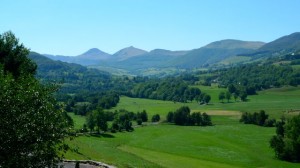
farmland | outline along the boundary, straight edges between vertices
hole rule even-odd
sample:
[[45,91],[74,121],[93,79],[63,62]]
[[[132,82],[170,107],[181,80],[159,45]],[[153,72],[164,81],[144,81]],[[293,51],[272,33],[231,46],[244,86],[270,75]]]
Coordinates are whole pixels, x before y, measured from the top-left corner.
[[[232,100],[228,103],[221,103],[217,98],[218,93],[224,89],[212,87],[197,86],[203,91],[212,95],[212,99],[210,105],[200,105],[195,102],[183,103],[177,103],[166,101],[121,97],[121,101],[114,110],[121,109],[125,109],[136,112],[137,111],[146,110],[149,116],[159,113],[164,121],[167,112],[177,109],[181,106],[186,105],[190,107],[192,111],[197,111],[206,112],[211,115],[214,126],[208,127],[182,126],[177,126],[162,122],[158,124],[146,123],[141,127],[135,127],[135,131],[118,133],[113,134],[109,133],[98,136],[85,135],[80,136],[69,142],[70,146],[78,152],[73,152],[69,151],[65,156],[70,159],[87,159],[96,160],[121,167],[299,167],[299,164],[285,162],[276,159],[272,150],[269,146],[269,140],[275,133],[275,128],[269,128],[252,125],[245,125],[238,122],[242,110],[251,112],[263,109],[269,114],[271,118],[279,118],[284,114],[287,116],[295,113],[286,113],[287,110],[294,109],[299,109],[300,92],[300,88],[296,87],[285,87],[278,89],[272,89],[259,92],[258,95],[249,96],[247,102],[236,102]],[[84,117],[72,116],[75,123],[75,127],[79,128],[84,121]]]

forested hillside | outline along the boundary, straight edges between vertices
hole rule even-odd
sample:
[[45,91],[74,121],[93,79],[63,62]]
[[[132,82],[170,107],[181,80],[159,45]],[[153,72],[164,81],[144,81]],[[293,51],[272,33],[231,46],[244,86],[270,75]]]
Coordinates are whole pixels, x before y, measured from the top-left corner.
[[94,69],[90,69],[81,65],[72,63],[67,63],[59,61],[54,61],[41,55],[37,53],[32,52],[29,54],[29,58],[36,62],[38,66],[37,77],[41,79],[44,82],[53,82],[62,84],[61,92],[65,92],[69,93],[81,91],[103,91],[111,88],[110,84],[112,79],[112,77],[109,73],[101,71]]
[[201,94],[201,93],[200,89],[194,88],[188,88],[189,84],[193,84],[193,82],[187,81],[180,77],[169,77],[171,78],[161,79],[151,79],[143,83],[140,83],[135,86],[132,91],[130,96],[134,97],[145,98],[156,99],[161,100],[165,100],[177,102],[184,102],[191,101],[198,98]]
[[54,61],[39,54],[31,52],[29,56],[33,61],[37,63],[38,67],[36,76],[45,84],[52,84],[60,86],[56,95],[56,99],[65,103],[65,110],[72,113],[84,115],[89,111],[93,110],[99,107],[107,109],[116,106],[119,101],[119,95],[124,91],[126,92],[128,89],[133,87],[133,82],[126,78],[120,77],[116,79],[109,73],[85,67],[77,64],[61,62],[62,61]]
[[288,85],[297,86],[300,82],[300,72],[294,69],[290,66],[279,66],[264,64],[265,65],[252,64],[248,64],[250,65],[245,65],[237,67],[227,69],[220,72],[218,79],[219,83],[226,86],[230,84],[240,85],[244,86],[253,87],[257,90],[266,89],[273,87],[279,87],[284,85]]

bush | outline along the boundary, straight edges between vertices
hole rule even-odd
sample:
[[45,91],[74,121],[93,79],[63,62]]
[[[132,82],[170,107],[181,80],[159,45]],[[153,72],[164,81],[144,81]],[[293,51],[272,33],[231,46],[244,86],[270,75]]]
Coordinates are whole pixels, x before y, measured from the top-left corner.
[[142,120],[143,119],[139,118],[136,120],[138,125],[142,125]]
[[201,126],[211,126],[212,124],[210,116],[205,113],[203,113],[202,116],[202,122]]
[[173,112],[169,112],[167,115],[167,122],[171,122],[169,123],[174,122],[174,113]]
[[276,122],[276,120],[274,119],[267,119],[264,124],[265,127],[274,127]]
[[148,116],[146,111],[144,109],[141,113],[141,116],[140,116],[143,122],[147,122],[148,120]]
[[156,114],[152,116],[152,122],[158,122],[160,119],[160,115],[158,114]]
[[240,121],[241,122],[243,122],[245,124],[255,124],[255,125],[271,127],[274,126],[275,122],[276,122],[275,119],[272,119],[268,120],[268,116],[263,109],[259,113],[255,112],[253,114],[249,113],[246,112],[242,114]]

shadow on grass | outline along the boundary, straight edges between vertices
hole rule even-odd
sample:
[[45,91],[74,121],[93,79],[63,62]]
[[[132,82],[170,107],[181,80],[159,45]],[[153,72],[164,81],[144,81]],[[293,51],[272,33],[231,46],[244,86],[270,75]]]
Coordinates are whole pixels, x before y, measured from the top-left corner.
[[114,138],[116,137],[110,134],[104,133],[99,133],[101,134],[97,133],[91,133],[90,136],[97,137],[110,138]]

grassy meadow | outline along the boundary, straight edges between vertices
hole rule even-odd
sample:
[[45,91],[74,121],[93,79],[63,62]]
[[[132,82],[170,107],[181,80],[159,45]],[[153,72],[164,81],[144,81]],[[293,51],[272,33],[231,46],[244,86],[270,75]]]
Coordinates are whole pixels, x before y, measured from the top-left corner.
[[[150,118],[155,114],[159,113],[164,120],[167,113],[180,107],[186,105],[190,107],[192,111],[197,111],[206,112],[211,115],[214,126],[207,127],[187,126],[178,126],[169,124],[162,122],[158,124],[146,123],[141,127],[135,127],[134,132],[125,132],[113,134],[109,133],[99,136],[95,136],[85,135],[76,137],[74,140],[68,142],[72,149],[78,150],[78,152],[73,152],[69,151],[65,156],[69,159],[88,159],[100,161],[120,167],[187,167],[191,168],[196,167],[268,167],[280,167],[284,168],[289,167],[300,167],[300,164],[290,163],[278,160],[274,157],[274,153],[269,146],[269,140],[275,133],[275,128],[269,128],[242,124],[238,121],[242,111],[254,112],[263,109],[273,118],[280,118],[283,114],[289,115],[294,113],[286,113],[287,110],[294,109],[300,109],[300,87],[287,87],[259,92],[258,95],[249,96],[247,102],[235,102],[232,100],[228,103],[221,103],[218,99],[218,93],[224,89],[214,87],[194,86],[211,95],[212,99],[210,105],[199,105],[195,102],[183,103],[177,103],[166,101],[122,97],[118,106],[112,110],[123,108],[133,112],[146,110]],[[85,120],[84,117],[72,115],[76,128],[80,128]]]

